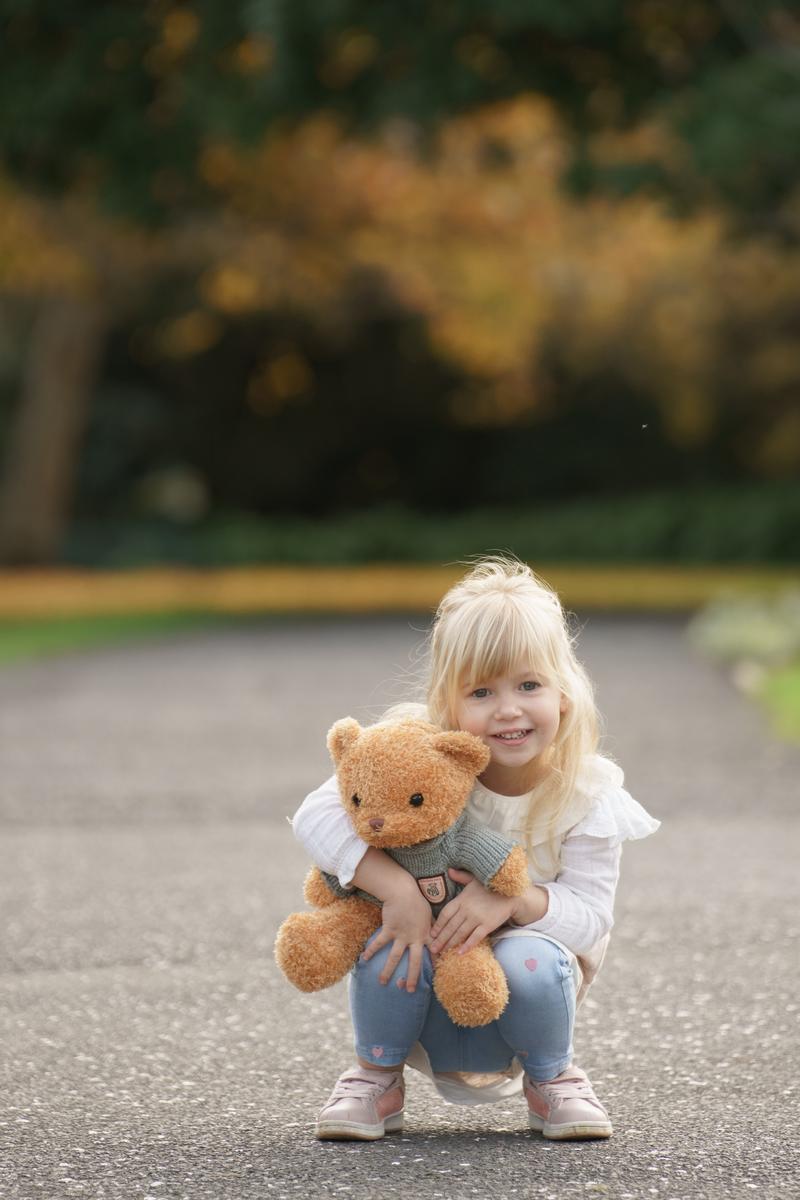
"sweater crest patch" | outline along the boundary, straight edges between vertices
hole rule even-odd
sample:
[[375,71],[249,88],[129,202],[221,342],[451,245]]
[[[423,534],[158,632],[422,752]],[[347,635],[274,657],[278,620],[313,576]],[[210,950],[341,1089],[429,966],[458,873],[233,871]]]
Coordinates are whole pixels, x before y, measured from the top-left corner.
[[418,878],[417,882],[422,894],[429,903],[434,904],[440,904],[446,899],[447,893],[446,879],[444,875],[437,875],[432,877]]

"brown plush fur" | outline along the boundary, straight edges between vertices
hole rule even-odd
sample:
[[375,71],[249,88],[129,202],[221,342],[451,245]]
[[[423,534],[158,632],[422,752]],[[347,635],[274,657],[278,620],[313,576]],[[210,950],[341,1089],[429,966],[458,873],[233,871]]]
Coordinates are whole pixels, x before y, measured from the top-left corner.
[[[411,846],[434,837],[448,829],[461,814],[477,777],[489,761],[489,751],[478,738],[464,732],[443,732],[423,721],[411,720],[364,729],[351,717],[335,723],[328,736],[328,745],[336,767],[340,793],[358,834],[370,845],[384,849]],[[381,924],[380,907],[360,897],[336,898],[315,868],[306,879],[305,898],[317,911],[293,914],[280,927],[275,948],[276,959],[287,979],[302,991],[311,992],[333,985],[351,969],[369,937]],[[487,940],[466,954],[446,952],[437,958],[433,988],[449,1015],[460,1026],[486,1025],[498,1017],[509,999],[505,977]],[[521,848],[515,846],[489,886],[507,897],[521,895],[529,885],[525,855]],[[410,795],[422,793],[426,801],[418,807],[409,806]],[[383,822],[378,830],[371,822]]]

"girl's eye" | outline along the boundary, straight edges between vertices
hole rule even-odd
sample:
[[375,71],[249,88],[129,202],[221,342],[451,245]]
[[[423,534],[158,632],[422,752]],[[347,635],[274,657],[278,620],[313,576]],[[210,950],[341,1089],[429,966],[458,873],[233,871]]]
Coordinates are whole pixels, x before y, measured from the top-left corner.
[[417,807],[421,806],[424,802],[424,798],[422,794],[416,793],[411,796],[409,802],[412,806]]
[[530,692],[534,691],[541,686],[537,681],[527,680],[521,684],[522,689]]
[[354,806],[358,807],[361,802],[359,796],[356,794],[352,794],[351,801]]
[[473,698],[480,699],[485,698],[489,693],[489,689],[485,687],[480,687],[476,689],[471,693]]

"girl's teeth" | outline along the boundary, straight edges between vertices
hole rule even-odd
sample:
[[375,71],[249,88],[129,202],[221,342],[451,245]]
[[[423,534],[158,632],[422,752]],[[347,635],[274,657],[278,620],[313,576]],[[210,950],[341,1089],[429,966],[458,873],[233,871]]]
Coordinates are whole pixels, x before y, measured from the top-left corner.
[[525,736],[527,731],[522,731],[512,734],[501,734],[495,735],[503,740],[519,740]]

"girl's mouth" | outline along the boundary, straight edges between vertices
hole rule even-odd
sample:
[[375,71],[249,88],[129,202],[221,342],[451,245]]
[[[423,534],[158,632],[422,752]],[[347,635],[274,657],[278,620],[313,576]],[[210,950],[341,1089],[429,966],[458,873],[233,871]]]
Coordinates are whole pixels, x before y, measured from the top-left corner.
[[493,739],[499,740],[505,744],[522,742],[530,733],[530,729],[511,731],[504,733],[499,733],[491,735]]

